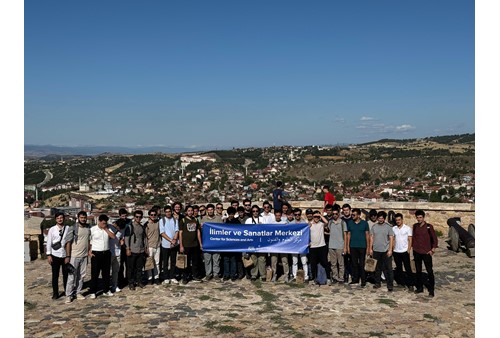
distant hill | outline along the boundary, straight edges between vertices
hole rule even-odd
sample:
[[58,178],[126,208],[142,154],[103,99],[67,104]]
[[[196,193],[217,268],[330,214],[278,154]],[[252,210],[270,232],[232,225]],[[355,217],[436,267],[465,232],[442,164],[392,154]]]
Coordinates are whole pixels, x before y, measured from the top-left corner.
[[28,159],[31,158],[37,158],[48,157],[47,160],[59,158],[62,156],[79,156],[77,155],[90,156],[106,153],[115,154],[132,154],[130,155],[153,153],[183,153],[206,150],[206,148],[176,148],[156,146],[144,147],[136,147],[134,148],[130,147],[108,146],[83,146],[67,147],[48,145],[24,145],[24,157]]

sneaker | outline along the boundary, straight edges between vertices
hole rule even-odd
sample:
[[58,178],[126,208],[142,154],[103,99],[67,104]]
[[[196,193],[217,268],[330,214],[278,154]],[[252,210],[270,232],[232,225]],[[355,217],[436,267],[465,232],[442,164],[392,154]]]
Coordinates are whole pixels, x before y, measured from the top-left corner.
[[145,285],[143,283],[139,283],[138,286],[141,288],[145,288]]
[[102,294],[105,296],[110,297],[114,296],[114,294],[110,291],[107,292]]
[[71,303],[72,299],[72,297],[68,296],[67,298],[66,296],[65,303],[67,304]]
[[392,288],[388,288],[388,292],[393,292],[393,288],[391,287]]
[[221,278],[220,277],[216,275],[213,279],[215,282],[220,282],[221,280]]
[[208,282],[209,281],[213,279],[213,276],[212,275],[208,275],[204,277],[203,280]]
[[408,291],[410,292],[414,292],[414,287],[412,286],[408,286]]
[[187,284],[187,280],[186,279],[182,279],[182,283],[181,281],[182,285],[186,285]]
[[366,282],[363,283],[363,281],[360,286],[363,288],[366,287]]
[[170,283],[175,284],[179,284],[178,280],[176,279],[172,279],[171,278]]
[[57,300],[59,297],[59,295],[57,294],[53,294],[52,296],[52,300]]
[[169,284],[170,284],[170,279],[165,279],[162,284],[166,285]]
[[87,298],[81,294],[77,294],[76,299],[79,300],[84,300]]
[[193,278],[192,282],[195,283],[201,283],[202,281],[202,279],[198,278]]
[[135,285],[131,284],[129,286],[130,291],[131,290],[135,290],[136,289]]
[[359,282],[352,281],[347,284],[351,285],[358,284]]
[[[253,276],[251,277],[251,281],[256,281],[257,279],[257,277]],[[53,297],[53,299],[54,299],[54,298]]]
[[425,291],[422,289],[417,289],[413,292],[416,294],[422,293]]
[[114,293],[117,293],[123,291],[118,287],[116,287]]
[[231,278],[228,276],[224,276],[223,279],[223,281],[227,281]]
[[429,291],[429,297],[432,297],[430,298],[434,297],[434,291]]
[[232,282],[236,281],[238,278],[237,276],[233,276],[231,279]]
[[95,299],[96,298],[96,294],[94,293],[93,293],[89,295],[90,300],[91,299]]
[[372,287],[375,289],[381,288],[381,285],[380,284],[376,284]]

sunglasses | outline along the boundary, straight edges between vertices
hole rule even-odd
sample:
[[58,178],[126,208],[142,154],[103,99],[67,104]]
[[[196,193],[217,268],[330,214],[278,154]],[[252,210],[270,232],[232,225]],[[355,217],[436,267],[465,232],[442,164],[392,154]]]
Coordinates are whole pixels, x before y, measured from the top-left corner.
[[142,216],[141,216],[136,215],[136,216],[133,217],[137,218],[142,218]]
[[298,214],[293,214],[296,216],[301,216],[301,214],[297,213]]

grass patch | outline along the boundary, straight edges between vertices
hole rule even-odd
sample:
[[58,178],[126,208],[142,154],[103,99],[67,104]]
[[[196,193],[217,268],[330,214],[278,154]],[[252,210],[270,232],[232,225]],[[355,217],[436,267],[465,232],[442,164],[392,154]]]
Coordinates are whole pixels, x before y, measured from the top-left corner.
[[234,318],[238,317],[238,314],[236,313],[225,313],[227,314],[223,314],[228,317]]
[[437,237],[442,237],[443,236],[443,232],[439,230],[435,230],[435,233]]
[[306,293],[302,293],[301,295],[302,297],[317,298],[321,297],[321,295],[315,294]]
[[229,325],[222,325],[215,328],[221,333],[234,333],[240,331],[240,329],[236,327]]
[[232,293],[231,296],[242,299],[246,299],[248,297],[245,297],[242,293],[238,292],[234,293]]
[[291,288],[305,288],[305,284],[301,283],[288,283],[288,286]]
[[438,322],[438,318],[430,314],[427,314],[427,313],[423,315],[424,318],[429,319],[436,322],[437,320]]
[[253,281],[251,282],[256,288],[261,289],[262,287],[262,283],[260,279],[255,280],[257,281]]
[[217,323],[218,325],[218,321],[209,321],[205,323],[204,326],[210,329],[214,329],[216,325]]
[[391,299],[383,298],[379,299],[378,298],[378,302],[382,304],[388,305],[390,307],[397,307],[397,302]]
[[313,329],[312,332],[313,334],[320,335],[329,335],[329,333],[320,329]]
[[210,298],[211,297],[207,295],[203,295],[198,298],[203,301],[205,300],[209,300]]
[[256,294],[257,293],[260,297],[261,295],[262,300],[267,302],[272,301],[274,301],[278,299],[278,296],[275,295],[269,292],[262,290],[257,290]]
[[271,315],[270,320],[277,324],[282,325],[286,323],[286,320],[280,315],[277,314],[272,316]]
[[35,309],[37,305],[36,303],[32,303],[25,300],[24,302],[24,306],[25,310],[31,310]]

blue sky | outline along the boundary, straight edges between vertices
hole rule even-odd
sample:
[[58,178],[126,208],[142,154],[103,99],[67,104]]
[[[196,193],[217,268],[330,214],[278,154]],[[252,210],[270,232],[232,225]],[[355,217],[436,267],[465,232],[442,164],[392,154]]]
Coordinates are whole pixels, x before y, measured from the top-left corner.
[[387,138],[410,138],[475,132],[474,89],[474,2],[467,0],[413,1],[78,1],[42,1],[26,0],[24,4],[24,144],[149,146],[158,145],[177,147],[231,147],[357,143]]

